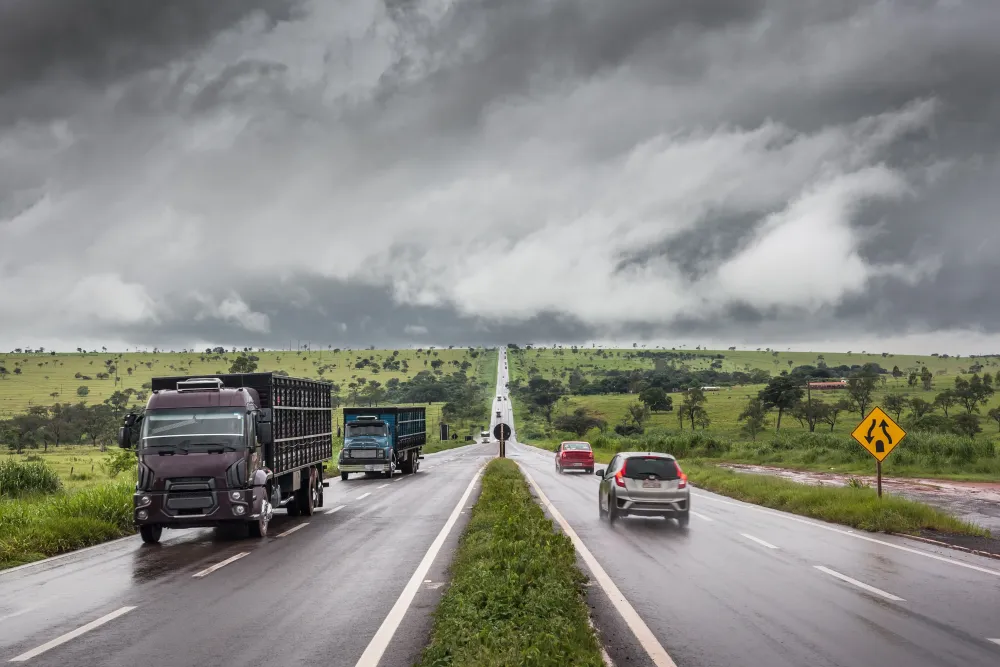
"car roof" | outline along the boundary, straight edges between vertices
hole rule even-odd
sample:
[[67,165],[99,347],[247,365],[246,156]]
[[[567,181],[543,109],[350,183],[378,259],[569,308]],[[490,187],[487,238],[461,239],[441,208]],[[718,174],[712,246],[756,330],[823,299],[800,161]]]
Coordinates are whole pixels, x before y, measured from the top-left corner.
[[643,457],[651,457],[649,456],[659,457],[671,460],[676,460],[673,455],[661,452],[643,451],[634,451],[630,452],[619,452],[619,455],[626,458],[642,456]]

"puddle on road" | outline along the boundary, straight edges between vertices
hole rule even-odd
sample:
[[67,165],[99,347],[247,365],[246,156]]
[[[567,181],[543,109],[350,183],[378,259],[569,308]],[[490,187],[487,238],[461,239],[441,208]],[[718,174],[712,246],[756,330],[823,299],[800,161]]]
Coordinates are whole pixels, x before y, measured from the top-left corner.
[[[912,478],[887,478],[883,477],[883,491],[929,504],[945,510],[963,519],[977,524],[990,530],[994,534],[1000,534],[1000,482],[973,482]],[[792,470],[769,466],[741,464],[718,464],[735,472],[772,475],[800,483],[821,486],[847,486],[851,477],[875,487],[876,481],[875,476],[853,475],[841,473]]]

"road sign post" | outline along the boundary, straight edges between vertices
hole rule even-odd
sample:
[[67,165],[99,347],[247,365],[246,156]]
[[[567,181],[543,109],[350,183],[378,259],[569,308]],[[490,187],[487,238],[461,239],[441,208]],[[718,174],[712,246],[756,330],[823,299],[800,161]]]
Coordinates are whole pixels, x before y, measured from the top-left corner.
[[852,437],[876,459],[877,487],[877,494],[881,499],[882,493],[882,462],[906,436],[906,432],[899,426],[880,408],[876,406],[871,411],[861,422],[852,433]]
[[512,433],[511,428],[506,424],[498,421],[493,430],[493,435],[499,442],[499,458],[505,458],[505,446],[506,442],[510,437]]

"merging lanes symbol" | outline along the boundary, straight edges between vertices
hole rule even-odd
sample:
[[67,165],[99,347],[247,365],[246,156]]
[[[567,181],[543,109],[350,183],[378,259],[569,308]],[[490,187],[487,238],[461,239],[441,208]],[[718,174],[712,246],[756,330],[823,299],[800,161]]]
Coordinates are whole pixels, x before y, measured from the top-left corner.
[[880,408],[876,406],[865,418],[852,433],[852,437],[875,457],[879,462],[883,461],[906,436],[906,432],[900,427]]

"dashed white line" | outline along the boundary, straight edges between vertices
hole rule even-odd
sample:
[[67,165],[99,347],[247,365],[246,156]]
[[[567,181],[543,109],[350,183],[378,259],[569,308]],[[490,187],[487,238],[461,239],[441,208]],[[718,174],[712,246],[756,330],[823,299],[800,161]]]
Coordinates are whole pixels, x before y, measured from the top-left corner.
[[327,509],[325,509],[319,510],[322,512],[331,514],[336,512],[346,507],[346,505],[339,505],[339,506]]
[[865,590],[890,600],[894,601],[905,602],[903,598],[897,596],[859,581],[850,577],[820,565],[813,566],[819,570],[834,577],[849,583]]
[[48,642],[36,648],[21,654],[11,659],[10,662],[23,662],[35,657],[55,647],[65,643],[121,616],[135,609],[135,606],[126,606],[118,609],[89,623]]
[[1000,571],[990,569],[942,556],[859,534],[851,531],[840,529],[797,517],[788,514],[749,504],[744,504],[723,500],[699,493],[697,497],[717,503],[734,506],[775,516],[787,520],[796,522],[870,542],[879,544],[910,553],[995,576],[1000,577]]
[[692,511],[691,510],[691,514],[700,519],[708,522],[712,522],[715,520],[705,515]]
[[388,484],[390,483],[386,483],[376,487],[376,490],[384,488],[390,485]]
[[524,466],[518,466],[534,489],[540,500],[570,539],[599,584],[614,606],[633,633],[656,667],[677,667],[675,663],[646,624],[627,600],[607,573],[561,514],[552,504]]
[[361,500],[371,495],[371,492],[367,492],[357,497],[356,500]]
[[767,542],[763,540],[748,534],[744,533],[739,533],[744,537],[752,541],[771,549],[778,549],[778,547]]
[[250,552],[241,552],[214,565],[192,575],[195,578],[202,578],[229,564],[249,555]]
[[987,638],[987,641],[1000,645],[1000,639],[994,638]]
[[433,542],[389,613],[380,626],[356,664],[356,667],[377,667],[384,653],[426,576],[433,562],[457,520],[461,510],[467,501],[480,475],[480,470],[477,470],[471,481],[443,527]]
[[293,527],[277,535],[274,537],[279,538],[284,537],[297,531],[303,528],[309,524],[309,522],[304,522]]

